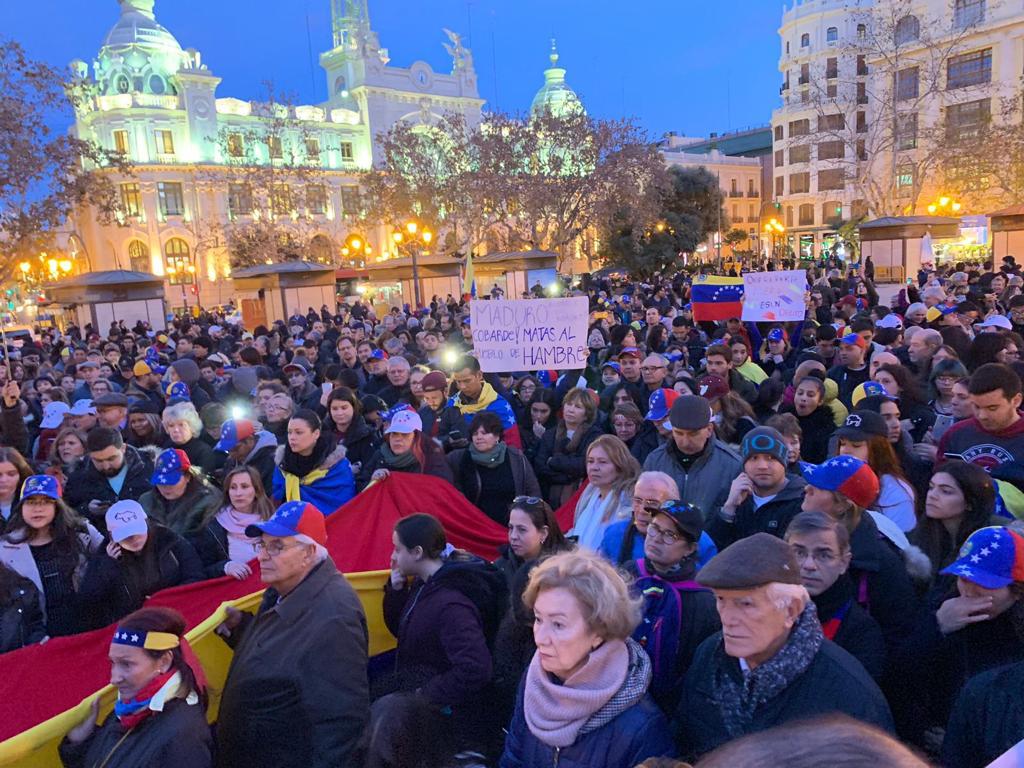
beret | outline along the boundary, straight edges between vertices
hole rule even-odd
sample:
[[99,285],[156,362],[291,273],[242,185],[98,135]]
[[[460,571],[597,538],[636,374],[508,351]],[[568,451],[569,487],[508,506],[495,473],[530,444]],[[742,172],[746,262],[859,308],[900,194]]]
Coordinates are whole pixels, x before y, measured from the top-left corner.
[[735,542],[711,559],[698,573],[696,579],[701,585],[715,589],[745,589],[758,587],[771,583],[802,584],[799,565],[789,544],[771,534],[760,532]]

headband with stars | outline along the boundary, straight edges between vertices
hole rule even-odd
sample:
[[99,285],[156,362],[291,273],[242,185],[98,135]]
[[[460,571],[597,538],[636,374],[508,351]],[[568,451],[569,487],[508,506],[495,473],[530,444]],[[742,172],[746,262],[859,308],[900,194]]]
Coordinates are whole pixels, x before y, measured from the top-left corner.
[[118,628],[115,632],[112,642],[116,644],[133,646],[148,650],[165,651],[180,647],[180,638],[176,635],[171,633],[152,631],[148,632],[128,629]]

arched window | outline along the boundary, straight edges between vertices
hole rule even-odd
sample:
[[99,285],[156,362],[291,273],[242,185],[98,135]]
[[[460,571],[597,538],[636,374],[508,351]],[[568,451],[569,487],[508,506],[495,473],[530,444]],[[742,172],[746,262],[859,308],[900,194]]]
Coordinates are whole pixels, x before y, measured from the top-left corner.
[[867,29],[865,24],[857,24],[857,40],[863,40],[867,38]]
[[804,226],[809,226],[814,224],[814,210],[815,206],[811,203],[800,204],[798,213],[799,225]]
[[333,249],[333,245],[330,239],[323,235],[316,235],[311,240],[309,244],[309,252],[311,259],[317,262],[327,264],[333,263],[334,259]]
[[794,224],[794,215],[793,206],[789,205],[786,208],[786,226],[791,228]]
[[165,79],[157,74],[152,74],[149,78],[149,88],[152,94],[162,95],[167,91]]
[[835,27],[828,27],[826,33],[826,42],[834,42],[838,41],[838,29]]
[[810,37],[809,33],[805,33],[801,35],[801,43],[800,41],[801,48],[810,47]]
[[841,201],[827,201],[822,206],[822,222],[827,223],[842,219],[843,207]]
[[125,94],[129,92],[131,88],[131,82],[127,75],[120,73],[114,79],[115,90],[120,94]]
[[172,238],[165,244],[165,254],[169,259],[176,257],[188,258],[190,254],[190,250],[187,242],[180,238]]
[[908,15],[901,18],[897,23],[895,29],[895,44],[901,45],[918,40],[920,36],[920,24],[918,18],[912,15]]
[[131,241],[128,246],[128,254],[131,271],[149,273],[152,271],[149,247],[143,241],[135,239]]
[[347,82],[345,76],[340,76],[336,78],[334,86],[334,93],[337,95],[347,95]]

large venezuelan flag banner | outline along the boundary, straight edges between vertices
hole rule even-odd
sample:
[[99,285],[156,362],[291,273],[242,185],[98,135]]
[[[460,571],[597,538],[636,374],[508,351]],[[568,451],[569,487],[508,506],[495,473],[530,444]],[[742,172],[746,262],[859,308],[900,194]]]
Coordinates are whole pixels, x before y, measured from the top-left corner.
[[742,307],[743,279],[703,275],[694,279],[691,289],[691,300],[694,321],[718,321],[741,317]]
[[[493,561],[498,555],[498,547],[507,541],[507,531],[470,504],[450,483],[430,476],[394,472],[387,480],[373,485],[327,517],[328,548],[335,563],[357,591],[368,617],[371,656],[394,648],[395,641],[384,625],[381,602],[392,550],[391,532],[399,518],[422,511],[433,515],[443,523],[451,544]],[[109,683],[108,649],[113,626],[0,655],[0,765],[21,768],[61,768],[57,748],[65,733],[84,718],[94,697],[101,697],[101,718],[112,709],[115,693]],[[238,581],[228,577],[165,590],[151,597],[146,604],[172,606],[185,616],[190,628],[187,636],[207,675],[211,697],[209,719],[213,723],[232,654],[229,648],[214,632],[229,605],[252,612],[258,608],[263,588],[257,569],[247,580]],[[559,522],[566,531],[571,524],[577,496],[558,511]]]

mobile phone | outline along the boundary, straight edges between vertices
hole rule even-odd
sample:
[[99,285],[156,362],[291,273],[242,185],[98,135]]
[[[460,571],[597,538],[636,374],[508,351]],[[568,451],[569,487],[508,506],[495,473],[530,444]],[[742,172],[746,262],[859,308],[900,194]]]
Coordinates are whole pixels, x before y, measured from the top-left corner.
[[331,391],[333,391],[333,382],[324,382],[321,386],[322,392],[325,394],[330,394]]
[[950,415],[938,415],[932,429],[933,436],[936,440],[940,440],[945,432],[955,423],[955,418]]

